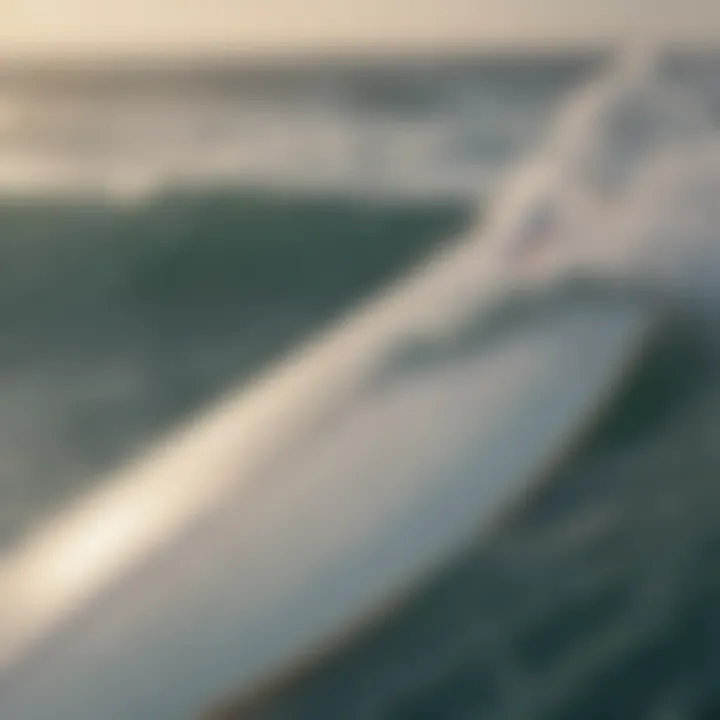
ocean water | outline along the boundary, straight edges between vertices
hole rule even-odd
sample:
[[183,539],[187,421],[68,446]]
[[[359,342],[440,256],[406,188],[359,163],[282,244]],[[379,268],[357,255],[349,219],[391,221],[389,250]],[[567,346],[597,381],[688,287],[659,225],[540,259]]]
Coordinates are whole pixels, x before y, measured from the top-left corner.
[[[317,61],[286,65],[189,64],[183,67],[9,67],[0,72],[0,309],[0,542],[7,547],[109,469],[128,459],[176,423],[255,375],[286,351],[481,218],[503,173],[532,149],[560,101],[572,93],[603,59],[596,56],[470,57]],[[211,717],[412,720],[609,718],[698,719],[720,717],[720,585],[717,580],[720,443],[720,359],[711,321],[677,313],[669,317],[640,372],[632,377],[585,443],[498,530],[346,648],[249,706],[221,708]],[[667,71],[706,105],[712,123],[720,116],[713,57],[670,62]]]

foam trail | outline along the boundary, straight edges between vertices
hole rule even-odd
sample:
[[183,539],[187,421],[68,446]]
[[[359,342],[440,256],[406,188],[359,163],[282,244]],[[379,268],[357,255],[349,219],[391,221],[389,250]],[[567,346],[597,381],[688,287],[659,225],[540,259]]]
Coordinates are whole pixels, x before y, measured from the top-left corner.
[[[699,146],[706,147],[714,143],[715,133],[708,110],[693,96],[688,97],[675,85],[661,78],[659,55],[644,48],[623,54],[608,70],[571,98],[558,114],[557,122],[533,156],[511,177],[497,199],[487,235],[488,239],[507,260],[507,272],[513,273],[528,259],[541,272],[553,274],[564,266],[569,270],[581,268],[586,272],[616,272],[630,240],[617,227],[639,202],[638,193],[655,174],[673,174],[666,161],[664,169],[659,169],[660,158],[685,154]],[[616,256],[616,262],[604,270],[600,257],[608,258],[613,252]]]

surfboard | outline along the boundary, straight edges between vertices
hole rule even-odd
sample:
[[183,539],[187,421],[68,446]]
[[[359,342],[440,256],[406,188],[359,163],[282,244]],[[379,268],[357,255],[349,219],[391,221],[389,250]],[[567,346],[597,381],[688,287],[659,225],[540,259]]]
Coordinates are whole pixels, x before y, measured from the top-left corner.
[[196,716],[226,696],[239,696],[286,673],[352,635],[493,527],[583,436],[624,377],[639,362],[646,339],[656,323],[655,312],[638,301],[607,294],[545,304],[486,343],[445,344],[407,367],[380,362],[404,337],[389,319],[344,328],[319,349],[295,358],[250,393],[243,393],[173,438],[157,452],[69,510],[5,558],[0,569],[0,716],[19,720],[166,720]]

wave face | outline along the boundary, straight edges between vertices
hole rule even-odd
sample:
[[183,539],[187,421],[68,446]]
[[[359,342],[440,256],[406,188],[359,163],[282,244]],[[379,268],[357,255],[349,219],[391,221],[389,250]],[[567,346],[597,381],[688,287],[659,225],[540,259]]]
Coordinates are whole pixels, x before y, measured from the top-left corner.
[[170,192],[138,204],[45,201],[0,202],[0,314],[3,330],[0,352],[0,472],[3,500],[0,512],[0,541],[16,536],[94,476],[128,458],[165,429],[247,378],[397,273],[457,233],[470,219],[464,204],[374,203],[328,197],[233,189]]

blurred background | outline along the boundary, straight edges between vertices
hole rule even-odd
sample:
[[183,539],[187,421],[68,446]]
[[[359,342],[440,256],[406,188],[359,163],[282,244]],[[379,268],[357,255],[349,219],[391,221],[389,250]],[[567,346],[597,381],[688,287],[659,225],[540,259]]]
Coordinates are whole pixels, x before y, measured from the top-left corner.
[[[662,70],[705,106],[711,125],[720,120],[720,57],[712,44],[720,28],[720,7],[712,0],[626,2],[390,0],[351,7],[325,0],[175,0],[64,0],[0,0],[0,548],[9,548],[99,476],[136,455],[173,426],[260,373],[276,358],[482,219],[503,176],[534,148],[559,106],[609,61],[620,44],[646,38],[663,40]],[[718,356],[714,338],[680,322],[663,334],[643,371],[616,400],[604,423],[512,521],[345,653],[241,713],[242,717],[431,719],[438,718],[720,718],[720,525]],[[240,717],[232,707],[212,717]]]

